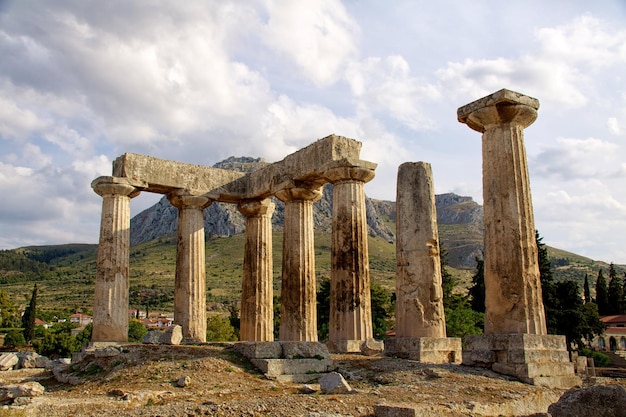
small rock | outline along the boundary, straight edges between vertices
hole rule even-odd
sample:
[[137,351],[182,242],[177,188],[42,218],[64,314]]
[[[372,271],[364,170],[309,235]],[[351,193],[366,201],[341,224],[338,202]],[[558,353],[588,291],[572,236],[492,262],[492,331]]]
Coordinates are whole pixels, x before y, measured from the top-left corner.
[[108,394],[110,396],[119,397],[123,397],[125,394],[123,390],[119,389],[115,389],[108,391],[107,395]]
[[188,386],[191,382],[191,378],[190,377],[185,375],[185,376],[180,377],[178,381],[177,382],[177,386],[180,387],[184,387]]
[[303,394],[312,394],[318,392],[314,388],[309,385],[304,385],[300,388],[300,392]]
[[319,379],[321,392],[324,394],[344,394],[351,393],[354,391],[345,380],[342,375],[336,372],[330,372]]
[[117,356],[121,354],[120,350],[115,347],[111,346],[101,349],[96,349],[94,353],[95,358],[113,357]]

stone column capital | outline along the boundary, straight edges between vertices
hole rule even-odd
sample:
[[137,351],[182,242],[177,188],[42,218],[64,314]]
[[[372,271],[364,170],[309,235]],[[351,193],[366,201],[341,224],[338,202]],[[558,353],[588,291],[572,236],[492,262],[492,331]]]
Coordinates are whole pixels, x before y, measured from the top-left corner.
[[375,175],[375,170],[363,167],[334,167],[325,171],[324,175],[331,183],[352,182],[360,182],[365,183],[371,181]]
[[266,215],[271,216],[275,209],[275,204],[269,199],[264,199],[262,200],[244,200],[239,202],[237,207],[241,214],[247,218],[252,217],[258,217]]
[[114,178],[106,179],[98,179],[92,182],[91,186],[96,193],[102,197],[115,195],[128,196],[129,198],[133,198],[140,194],[140,190],[128,184],[121,182],[116,182]]
[[539,101],[532,97],[506,89],[502,89],[492,94],[461,107],[457,111],[457,117],[459,122],[466,124],[473,130],[483,133],[491,126],[502,125],[509,123],[515,124],[525,128],[531,124],[536,120],[539,107]]
[[275,194],[277,198],[284,202],[299,201],[316,201],[322,198],[322,186],[312,185],[310,186],[304,186],[288,188],[279,191]]
[[195,195],[187,190],[177,190],[167,194],[167,198],[173,206],[179,209],[185,209],[189,208],[196,209],[203,209],[209,206],[213,201],[207,197],[203,195]]

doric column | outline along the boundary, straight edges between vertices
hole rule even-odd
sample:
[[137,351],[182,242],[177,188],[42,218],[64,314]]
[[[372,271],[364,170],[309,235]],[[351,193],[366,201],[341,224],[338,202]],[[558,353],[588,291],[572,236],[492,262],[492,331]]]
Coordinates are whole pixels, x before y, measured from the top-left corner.
[[96,270],[93,323],[92,342],[126,342],[128,338],[129,260],[130,232],[130,199],[140,194],[136,188],[114,177],[100,177],[92,182],[92,189],[103,198],[100,233]]
[[319,186],[292,187],[278,192],[275,196],[285,203],[281,301],[281,319],[279,335],[279,340],[304,341],[317,341],[316,292],[314,240],[314,233],[312,208],[313,202],[321,198],[322,192]]
[[337,167],[326,171],[323,175],[333,183],[333,196],[330,303],[329,344],[333,350],[342,352],[358,351],[365,340],[373,338],[373,331],[371,309],[369,261],[368,257],[367,224],[365,202],[364,183],[374,178],[374,169],[359,167]]
[[422,162],[412,163],[401,164],[398,170],[396,207],[396,255],[397,261],[396,284],[396,338],[415,338],[419,337],[446,338],[446,332],[443,299],[439,244],[433,179],[430,164]]
[[266,199],[261,201],[257,200],[242,201],[238,205],[238,209],[246,218],[246,236],[243,267],[240,336],[240,341],[273,341],[273,283],[272,274],[273,270],[272,253],[272,228],[271,219],[276,205],[270,200]]
[[205,240],[203,209],[213,202],[208,198],[200,195],[193,195],[184,189],[168,194],[168,199],[172,205],[178,208],[177,251],[174,303],[174,323],[182,326],[183,337],[189,341],[206,342],[206,307]]
[[537,116],[538,100],[507,90],[500,91],[458,109],[458,120],[482,134],[484,221],[484,241],[486,302],[485,333],[503,333],[546,334],[546,327],[538,265],[536,239],[528,171],[523,135],[524,128],[533,123]]

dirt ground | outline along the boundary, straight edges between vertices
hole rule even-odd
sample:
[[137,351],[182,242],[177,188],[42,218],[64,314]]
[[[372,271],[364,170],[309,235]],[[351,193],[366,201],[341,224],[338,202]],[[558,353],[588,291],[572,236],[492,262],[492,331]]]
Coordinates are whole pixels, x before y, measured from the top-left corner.
[[[456,365],[428,365],[412,361],[381,356],[333,355],[334,364],[356,393],[336,395],[327,395],[319,393],[319,385],[309,384],[316,392],[303,393],[303,384],[286,383],[270,380],[256,370],[227,343],[201,346],[129,345],[122,354],[86,360],[72,366],[60,375],[67,383],[58,382],[50,370],[30,369],[0,372],[0,385],[35,380],[46,386],[44,395],[30,399],[21,399],[14,405],[0,407],[0,416],[95,417],[120,416],[146,417],[169,416],[193,417],[200,416],[304,416],[312,417],[373,416],[375,404],[408,404],[421,409],[422,416],[524,416],[546,412],[548,405],[556,401],[564,391],[527,385],[483,369]],[[180,388],[177,383],[182,376],[190,377],[190,384]]]

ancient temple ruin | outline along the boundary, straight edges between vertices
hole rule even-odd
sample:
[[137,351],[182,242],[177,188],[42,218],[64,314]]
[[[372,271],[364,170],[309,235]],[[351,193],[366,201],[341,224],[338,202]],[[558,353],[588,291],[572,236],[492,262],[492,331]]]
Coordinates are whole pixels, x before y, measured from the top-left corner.
[[141,192],[165,194],[178,211],[177,247],[174,307],[174,323],[181,325],[186,341],[206,342],[205,247],[203,209],[216,201],[235,204],[246,219],[246,239],[243,272],[241,314],[241,340],[273,341],[272,278],[272,246],[271,217],[274,207],[269,197],[276,197],[285,203],[285,217],[283,250],[280,340],[317,341],[315,267],[312,203],[321,197],[321,187],[327,183],[333,184],[333,242],[331,252],[331,314],[329,343],[338,351],[359,351],[363,342],[373,337],[371,317],[370,288],[364,185],[374,177],[376,164],[360,159],[361,143],[351,139],[331,135],[251,174],[177,162],[136,154],[125,154],[114,160],[112,176],[99,177],[92,182],[92,187],[103,199],[100,237],[95,288],[93,342],[127,342],[128,318],[130,211],[130,200]]

